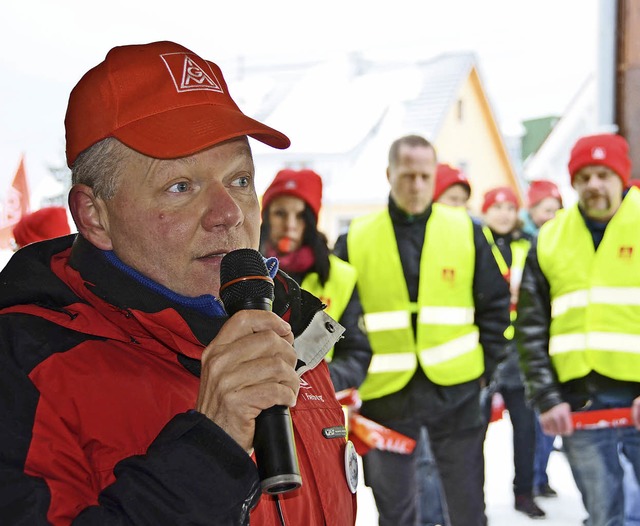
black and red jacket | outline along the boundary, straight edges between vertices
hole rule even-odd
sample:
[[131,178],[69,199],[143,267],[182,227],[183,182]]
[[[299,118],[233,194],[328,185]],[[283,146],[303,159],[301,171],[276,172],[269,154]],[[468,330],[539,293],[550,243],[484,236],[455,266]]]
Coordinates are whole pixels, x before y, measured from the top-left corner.
[[[79,236],[70,236],[27,246],[16,253],[0,275],[0,523],[4,525],[237,525],[274,525],[281,525],[274,497],[261,496],[256,464],[234,440],[201,414],[192,410],[198,394],[200,355],[227,318],[214,318],[155,292],[109,262],[103,253]],[[354,525],[357,501],[348,488],[344,468],[345,438],[324,438],[323,429],[342,427],[344,418],[323,360],[304,374],[296,407],[291,409],[303,487],[279,498],[285,525]],[[274,311],[287,316],[297,337],[321,307],[316,299],[299,291],[291,279],[278,275]]]

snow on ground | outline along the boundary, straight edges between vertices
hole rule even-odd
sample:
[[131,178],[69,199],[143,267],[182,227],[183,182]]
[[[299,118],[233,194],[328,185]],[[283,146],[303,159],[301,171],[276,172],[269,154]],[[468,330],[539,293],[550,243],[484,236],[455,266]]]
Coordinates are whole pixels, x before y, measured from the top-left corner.
[[[485,458],[486,470],[485,497],[489,526],[530,526],[535,523],[541,526],[581,526],[586,515],[580,496],[564,454],[558,451],[552,452],[547,471],[551,485],[559,494],[557,498],[536,498],[538,505],[548,514],[545,520],[533,520],[513,508],[512,481],[513,477],[512,446],[512,429],[508,417],[490,424],[485,443]],[[371,490],[363,484],[362,470],[360,472],[360,480],[358,488],[358,514],[355,526],[376,526],[378,516]]]

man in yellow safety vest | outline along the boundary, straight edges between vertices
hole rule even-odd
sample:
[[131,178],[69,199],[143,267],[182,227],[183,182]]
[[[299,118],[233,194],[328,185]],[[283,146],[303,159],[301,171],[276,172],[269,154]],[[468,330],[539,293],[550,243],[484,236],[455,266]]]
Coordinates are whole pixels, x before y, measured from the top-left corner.
[[[391,189],[388,207],[383,211],[355,219],[351,224],[347,235],[336,242],[335,252],[355,266],[358,272],[357,284],[373,354],[367,375],[359,390],[362,401],[361,415],[417,440],[427,428],[440,479],[451,526],[482,526],[486,524],[483,488],[484,480],[483,440],[485,427],[480,405],[480,392],[505,354],[506,340],[504,333],[509,324],[509,293],[507,284],[500,274],[480,225],[473,222],[466,209],[431,203],[437,162],[435,148],[424,137],[409,135],[396,140],[390,147],[387,176]],[[416,525],[416,486],[421,474],[416,472],[417,455],[372,449],[363,458],[365,481],[372,489],[378,510],[380,525]]]
[[516,338],[529,399],[539,412],[543,431],[550,435],[562,435],[564,447],[592,526],[622,525],[624,521],[623,471],[619,459],[620,449],[634,467],[636,476],[640,477],[640,327],[640,191],[635,188],[625,191],[632,172],[626,139],[616,134],[600,134],[580,138],[572,149],[568,166],[572,184],[578,195],[578,203],[561,211],[542,227],[528,255],[521,285],[516,324]]

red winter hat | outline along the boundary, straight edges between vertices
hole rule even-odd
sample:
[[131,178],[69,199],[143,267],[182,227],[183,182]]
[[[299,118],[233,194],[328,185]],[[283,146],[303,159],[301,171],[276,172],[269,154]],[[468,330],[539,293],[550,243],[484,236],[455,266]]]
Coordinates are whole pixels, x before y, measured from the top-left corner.
[[556,184],[548,180],[536,180],[531,182],[528,189],[527,198],[529,208],[533,207],[545,198],[550,197],[557,199],[562,207],[562,198],[559,190]]
[[266,210],[273,199],[281,195],[289,195],[297,197],[303,200],[313,211],[317,219],[321,205],[322,197],[322,179],[317,173],[309,169],[296,170],[290,169],[284,169],[279,171],[274,179],[263,195],[262,202],[262,209]]
[[30,243],[45,240],[70,234],[71,231],[68,223],[66,210],[62,207],[46,207],[24,216],[20,219],[13,229],[13,236],[15,241],[18,246],[22,247]]
[[611,169],[621,178],[626,188],[631,175],[631,161],[628,155],[628,144],[624,137],[616,134],[601,134],[597,135],[587,136],[579,139],[572,149],[568,167],[572,182],[575,175],[582,168],[589,165],[600,165]]
[[432,200],[435,202],[448,188],[456,184],[459,184],[467,188],[470,195],[471,191],[471,187],[469,182],[465,175],[459,170],[447,164],[438,164],[437,166],[434,192]]
[[497,187],[485,193],[481,212],[486,213],[488,209],[496,203],[509,202],[513,203],[519,209],[519,204],[518,199],[514,191],[509,187]]
[[231,97],[221,71],[217,65],[203,59],[183,46],[167,41],[146,44],[115,47],[107,55],[104,61],[86,73],[71,92],[65,121],[67,165],[71,167],[79,154],[94,144],[108,137],[114,137],[132,149],[151,157],[165,159],[184,157],[229,139],[247,135],[273,147],[283,149],[290,145],[289,139],[281,133],[243,114]]

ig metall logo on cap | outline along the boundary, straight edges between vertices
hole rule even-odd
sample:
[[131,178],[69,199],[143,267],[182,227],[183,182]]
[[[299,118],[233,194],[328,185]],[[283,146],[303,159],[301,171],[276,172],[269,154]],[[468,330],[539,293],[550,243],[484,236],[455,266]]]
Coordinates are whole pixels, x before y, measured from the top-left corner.
[[168,53],[160,55],[166,66],[170,74],[177,91],[181,92],[206,90],[224,93],[220,83],[211,69],[206,63],[201,67],[195,60],[195,55],[191,55],[187,53]]

